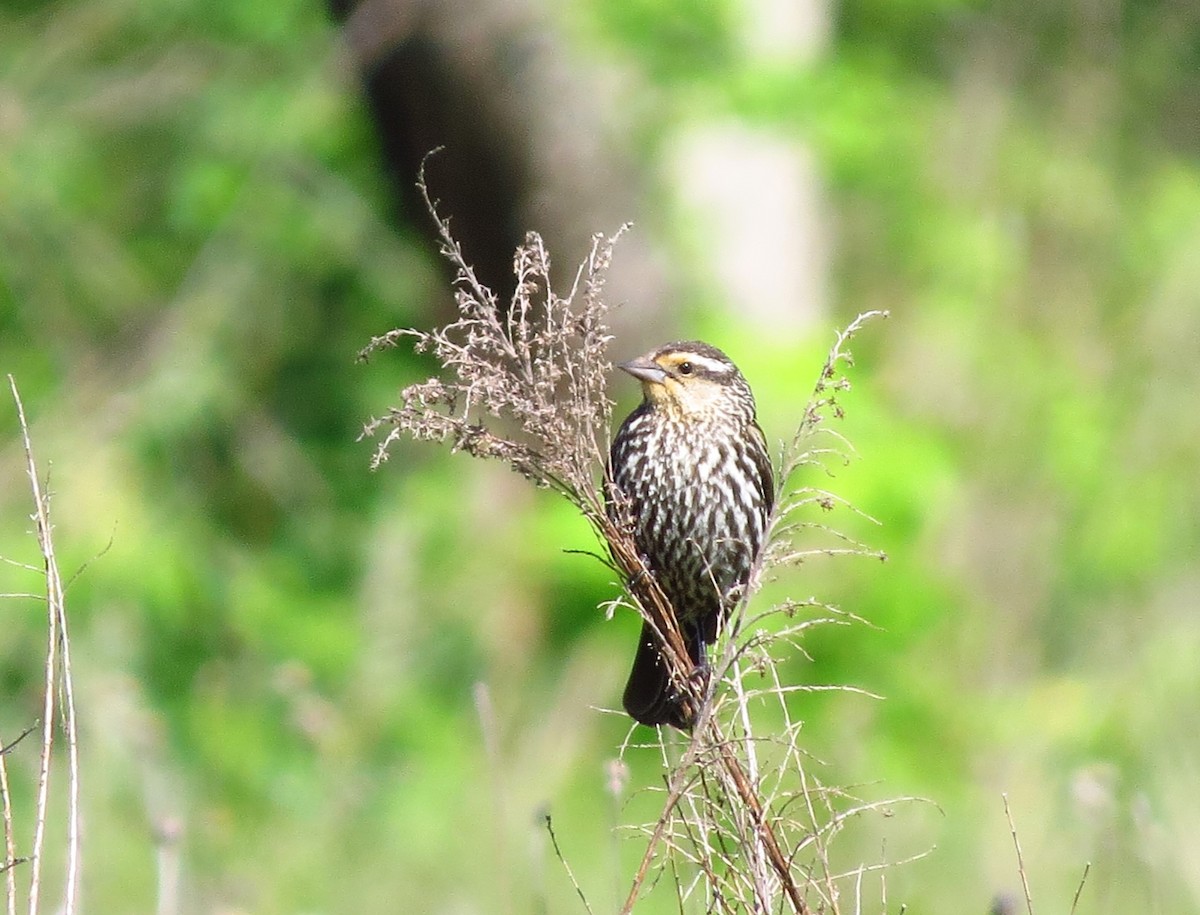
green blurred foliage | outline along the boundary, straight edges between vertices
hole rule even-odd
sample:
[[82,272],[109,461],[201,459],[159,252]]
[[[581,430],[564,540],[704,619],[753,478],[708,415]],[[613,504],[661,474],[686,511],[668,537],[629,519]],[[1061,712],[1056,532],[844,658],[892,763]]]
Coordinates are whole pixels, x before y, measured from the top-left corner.
[[[9,4],[0,10],[0,363],[21,385],[42,466],[50,468],[62,568],[85,568],[68,591],[83,731],[88,909],[145,912],[155,904],[157,852],[181,854],[187,912],[577,911],[540,821],[550,809],[564,853],[598,911],[613,910],[641,848],[617,829],[654,816],[655,755],[631,750],[628,783],[613,798],[608,767],[628,729],[614,707],[637,625],[626,613],[607,623],[595,606],[614,593],[605,568],[572,550],[594,549],[588,529],[563,506],[503,473],[429,447],[405,446],[374,476],[359,429],[429,364],[401,351],[353,364],[371,334],[434,320],[447,292],[409,213],[396,220],[357,85],[323,9],[315,5],[106,1],[87,4]],[[814,559],[778,591],[836,603],[872,624],[816,628],[787,672],[800,684],[851,684],[887,698],[826,691],[796,698],[822,778],[872,797],[923,794],[942,810],[898,804],[892,819],[857,822],[837,844],[845,867],[937,850],[886,875],[891,910],[984,913],[994,893],[1019,890],[1000,794],[1009,793],[1039,911],[1067,910],[1085,860],[1094,864],[1079,911],[1200,912],[1197,778],[1200,773],[1200,426],[1200,20],[1191,5],[1159,1],[1122,6],[971,2],[849,2],[837,7],[828,48],[806,60],[759,59],[741,45],[738,4],[633,2],[568,4],[560,21],[582,52],[635,74],[643,155],[653,162],[681,126],[730,117],[802,142],[816,152],[836,219],[835,314],[811,341],[773,340],[696,285],[686,321],[737,356],[755,386],[768,433],[782,440],[798,419],[835,325],[873,307],[893,314],[860,336],[842,431],[860,455],[824,484],[882,523],[839,509],[819,519],[887,552],[890,560]],[[8,740],[39,715],[43,617],[37,601],[5,599],[0,630],[0,739]],[[0,409],[0,556],[37,565],[14,415]],[[34,754],[10,756],[18,821],[28,828]],[[7,566],[0,592],[37,591],[38,576]],[[61,829],[46,863],[61,865]]]

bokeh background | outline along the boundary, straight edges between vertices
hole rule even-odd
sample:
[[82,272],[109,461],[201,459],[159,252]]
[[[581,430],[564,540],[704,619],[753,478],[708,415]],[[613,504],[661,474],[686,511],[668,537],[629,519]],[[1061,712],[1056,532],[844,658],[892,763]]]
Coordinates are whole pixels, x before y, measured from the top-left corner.
[[[541,821],[545,814],[595,911],[615,910],[642,844],[620,828],[649,818],[660,773],[653,753],[626,753],[627,774],[613,776],[627,721],[614,714],[638,621],[596,609],[614,590],[601,564],[565,550],[591,547],[585,524],[517,478],[431,446],[403,446],[377,474],[359,430],[432,366],[402,349],[354,363],[369,337],[400,325],[431,326],[451,314],[448,280],[412,191],[417,162],[436,144],[429,184],[484,279],[505,290],[513,247],[528,228],[543,232],[566,289],[589,236],[634,221],[612,268],[616,357],[627,358],[671,337],[702,337],[726,348],[753,382],[768,436],[781,441],[796,423],[834,330],[869,308],[892,313],[858,337],[843,432],[860,456],[824,483],[881,522],[838,511],[830,520],[890,556],[813,561],[781,588],[837,603],[872,624],[819,629],[787,669],[797,683],[852,685],[884,697],[822,692],[797,699],[815,772],[870,799],[920,794],[938,806],[900,804],[837,840],[844,867],[928,855],[863,879],[871,910],[979,914],[1021,887],[1001,795],[1009,797],[1037,912],[1068,911],[1086,861],[1092,863],[1078,912],[1200,913],[1200,8],[1188,0],[845,0],[627,0],[272,3],[111,0],[56,4],[21,0],[0,6],[0,362],[20,387],[52,488],[60,564],[75,577],[68,592],[82,738],[86,910],[97,912],[581,912]],[[0,600],[0,740],[9,740],[38,717],[45,613],[34,600]],[[14,409],[0,407],[0,556],[37,564]],[[28,851],[36,752],[28,746],[10,756],[21,851]],[[38,590],[36,575],[1,566],[0,593]],[[46,867],[55,885],[65,843],[55,818]],[[619,412],[635,401],[630,381],[613,378]],[[644,911],[675,911],[671,893],[656,893]]]

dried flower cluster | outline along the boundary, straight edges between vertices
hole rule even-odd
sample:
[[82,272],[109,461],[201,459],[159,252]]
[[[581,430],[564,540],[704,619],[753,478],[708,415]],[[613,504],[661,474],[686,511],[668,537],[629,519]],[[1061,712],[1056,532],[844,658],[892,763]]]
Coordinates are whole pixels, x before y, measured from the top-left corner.
[[[428,379],[401,391],[401,404],[365,426],[364,435],[373,435],[383,426],[391,427],[373,457],[374,468],[387,459],[389,447],[405,435],[417,440],[451,442],[454,450],[503,461],[539,486],[554,488],[592,515],[601,509],[597,476],[607,450],[612,404],[605,391],[611,365],[606,354],[609,341],[602,287],[615,245],[624,228],[611,237],[595,236],[590,257],[580,268],[568,296],[559,296],[550,284],[551,260],[539,235],[530,232],[514,258],[517,287],[507,308],[502,308],[494,293],[479,282],[450,231],[448,220],[437,219],[443,254],[458,270],[454,283],[458,319],[431,332],[399,328],[372,340],[359,356],[364,360],[374,351],[411,338],[417,351],[433,353],[448,377]],[[422,180],[420,187],[432,212],[436,213]],[[509,433],[496,431],[507,424]]]

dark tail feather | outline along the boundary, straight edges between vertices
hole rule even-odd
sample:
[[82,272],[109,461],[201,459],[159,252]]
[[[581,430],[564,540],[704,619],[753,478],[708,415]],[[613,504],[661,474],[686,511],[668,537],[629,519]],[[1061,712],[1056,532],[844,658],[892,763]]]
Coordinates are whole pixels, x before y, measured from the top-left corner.
[[[623,704],[627,713],[641,724],[652,726],[668,724],[681,730],[690,730],[695,715],[671,681],[659,649],[659,641],[651,625],[644,621],[635,659],[623,696]],[[699,631],[693,627],[684,627],[683,633],[686,645],[694,663],[701,664],[703,647]]]

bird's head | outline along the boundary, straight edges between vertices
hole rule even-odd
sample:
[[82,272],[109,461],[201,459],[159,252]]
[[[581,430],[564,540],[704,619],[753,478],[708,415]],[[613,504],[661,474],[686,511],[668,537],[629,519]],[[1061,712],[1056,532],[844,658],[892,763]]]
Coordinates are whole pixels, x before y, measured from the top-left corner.
[[733,362],[719,349],[698,341],[666,344],[642,356],[617,366],[641,381],[645,400],[656,408],[687,417],[721,414],[743,413],[752,419],[754,414],[754,401],[748,384]]

